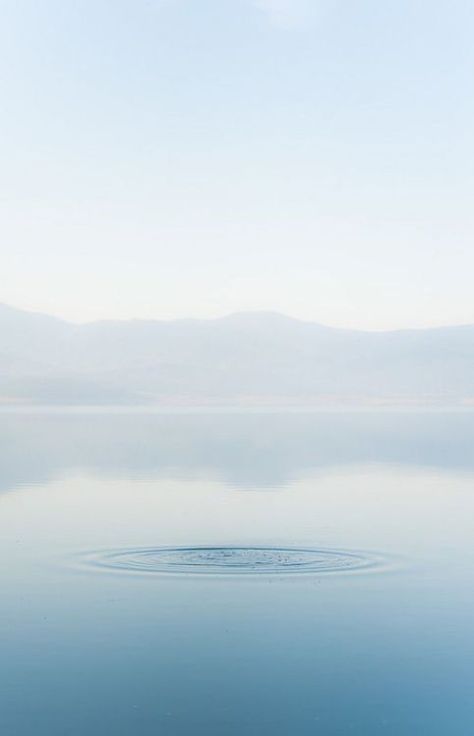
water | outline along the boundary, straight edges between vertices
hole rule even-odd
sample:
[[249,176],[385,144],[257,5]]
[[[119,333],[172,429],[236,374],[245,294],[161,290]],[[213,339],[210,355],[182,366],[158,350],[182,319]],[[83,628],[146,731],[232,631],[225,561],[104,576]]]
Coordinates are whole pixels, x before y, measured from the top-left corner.
[[471,736],[474,732],[474,546],[473,531],[474,493],[473,412],[289,413],[38,411],[0,414],[0,732],[2,736],[180,736],[198,734],[225,736],[347,736]]
[[255,547],[219,546],[201,547],[163,547],[113,550],[88,556],[92,564],[107,568],[134,572],[151,573],[225,575],[235,574],[258,575],[276,575],[310,573],[325,574],[339,572],[353,572],[357,570],[366,570],[377,565],[375,557],[353,551],[282,547]]

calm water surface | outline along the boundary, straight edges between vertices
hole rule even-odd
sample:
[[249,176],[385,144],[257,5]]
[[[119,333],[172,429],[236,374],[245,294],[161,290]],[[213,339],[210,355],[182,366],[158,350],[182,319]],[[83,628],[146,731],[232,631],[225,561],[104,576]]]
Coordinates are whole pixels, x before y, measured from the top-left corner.
[[374,413],[175,413],[27,411],[0,414],[0,735],[5,736],[186,736],[192,734],[250,736],[472,736],[474,732],[474,413],[409,412]]

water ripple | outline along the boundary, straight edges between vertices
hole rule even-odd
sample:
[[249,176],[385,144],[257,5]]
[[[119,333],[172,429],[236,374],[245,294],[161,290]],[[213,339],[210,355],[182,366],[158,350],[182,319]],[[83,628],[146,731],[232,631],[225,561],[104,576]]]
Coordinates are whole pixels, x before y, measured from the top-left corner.
[[86,560],[89,565],[112,570],[150,574],[224,575],[293,574],[311,573],[315,574],[346,573],[379,568],[382,558],[364,552],[335,549],[253,546],[194,546],[192,547],[159,547],[109,550],[87,555]]

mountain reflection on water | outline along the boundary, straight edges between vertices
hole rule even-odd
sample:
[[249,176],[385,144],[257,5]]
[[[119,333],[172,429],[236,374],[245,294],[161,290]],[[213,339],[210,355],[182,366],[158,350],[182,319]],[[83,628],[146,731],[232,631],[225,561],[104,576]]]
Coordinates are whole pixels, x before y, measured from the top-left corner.
[[189,477],[204,475],[218,478],[231,487],[282,487],[306,472],[335,466],[377,463],[474,470],[472,439],[474,435],[474,412],[401,411],[382,412],[373,411],[348,413],[332,412],[170,412],[158,413],[127,411],[109,412],[105,410],[74,411],[45,409],[31,413],[0,412],[0,490],[8,490],[22,484],[49,480],[69,469],[87,468],[103,474],[116,475],[122,471],[137,476],[183,475]]

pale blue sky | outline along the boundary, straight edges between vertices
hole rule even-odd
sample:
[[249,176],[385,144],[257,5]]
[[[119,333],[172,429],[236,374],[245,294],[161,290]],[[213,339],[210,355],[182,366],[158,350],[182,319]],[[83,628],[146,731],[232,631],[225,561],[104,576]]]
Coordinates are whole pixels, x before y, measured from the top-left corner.
[[106,317],[209,317],[246,309],[270,309],[329,324],[373,329],[474,322],[473,274],[474,270],[474,91],[474,5],[467,1],[374,0],[56,0],[3,0],[0,11],[1,115],[0,225],[1,243],[0,301],[80,321]]

